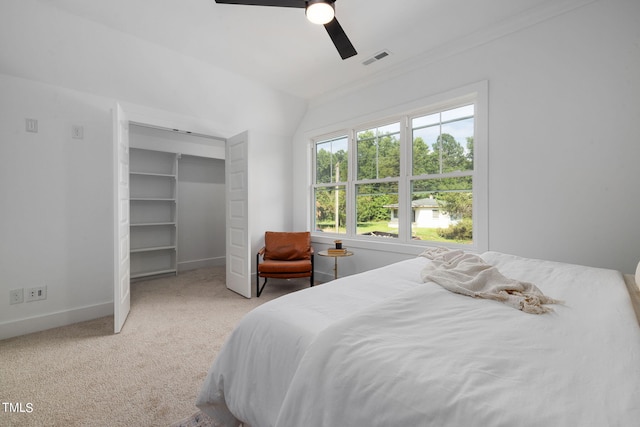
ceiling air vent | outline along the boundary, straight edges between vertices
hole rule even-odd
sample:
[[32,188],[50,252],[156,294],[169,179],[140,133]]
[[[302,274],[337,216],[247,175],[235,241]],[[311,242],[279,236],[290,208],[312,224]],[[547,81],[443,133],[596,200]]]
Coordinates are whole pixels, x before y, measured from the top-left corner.
[[362,62],[363,65],[369,65],[372,63],[382,59],[390,55],[390,51],[384,50]]

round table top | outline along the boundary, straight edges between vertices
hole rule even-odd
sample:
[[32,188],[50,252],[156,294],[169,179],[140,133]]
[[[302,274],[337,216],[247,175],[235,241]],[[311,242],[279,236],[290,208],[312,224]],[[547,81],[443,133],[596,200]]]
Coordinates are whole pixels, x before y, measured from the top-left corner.
[[322,256],[335,257],[339,257],[352,256],[353,254],[353,252],[349,251],[347,251],[343,253],[329,253],[328,250],[318,251],[318,255]]

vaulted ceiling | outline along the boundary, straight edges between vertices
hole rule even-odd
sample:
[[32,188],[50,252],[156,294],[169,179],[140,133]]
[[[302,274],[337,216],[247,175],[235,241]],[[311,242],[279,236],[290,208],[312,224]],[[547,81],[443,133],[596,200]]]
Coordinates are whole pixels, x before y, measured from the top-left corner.
[[[358,52],[356,56],[342,61],[324,28],[306,21],[303,9],[218,4],[213,0],[35,0],[41,5],[74,17],[77,22],[90,22],[146,41],[264,83],[298,97],[309,99],[404,64],[447,46],[453,46],[475,38],[490,37],[497,28],[527,26],[527,20],[562,12],[558,4],[577,3],[581,0],[336,0],[336,15]],[[384,50],[390,51],[390,56],[369,65],[363,65],[364,61]],[[82,71],[71,64],[66,72]],[[128,49],[119,45],[112,49]],[[12,64],[0,64],[10,69]]]

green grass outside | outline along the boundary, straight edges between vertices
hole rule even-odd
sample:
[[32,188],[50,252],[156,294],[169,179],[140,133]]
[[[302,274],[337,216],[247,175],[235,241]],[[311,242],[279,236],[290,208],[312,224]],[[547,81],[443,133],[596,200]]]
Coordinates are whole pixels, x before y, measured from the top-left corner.
[[[473,242],[469,240],[459,241],[454,241],[446,239],[438,235],[437,228],[415,228],[412,230],[413,236],[426,241],[470,244]],[[397,233],[399,229],[388,226],[388,221],[380,221],[382,222],[358,223],[357,226],[357,234],[363,234],[375,231],[393,233]],[[331,224],[321,224],[321,223],[316,226],[326,232],[335,232],[335,227]],[[339,233],[342,234],[346,233],[346,227],[339,227]]]

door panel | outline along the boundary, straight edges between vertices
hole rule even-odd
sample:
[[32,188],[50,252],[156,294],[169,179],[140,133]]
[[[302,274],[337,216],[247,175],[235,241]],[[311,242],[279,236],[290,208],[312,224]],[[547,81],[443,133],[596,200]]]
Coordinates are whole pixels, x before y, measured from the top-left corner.
[[227,139],[225,168],[226,174],[227,207],[226,260],[226,284],[229,289],[247,298],[251,298],[251,276],[250,237],[248,223],[248,132]]
[[116,170],[114,188],[115,197],[114,204],[115,227],[114,258],[114,333],[120,333],[130,309],[130,235],[129,227],[130,223],[129,214],[129,128],[128,120],[120,105],[116,104],[113,111],[114,133],[114,166]]

